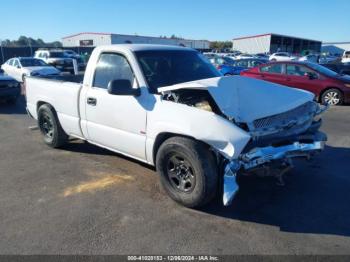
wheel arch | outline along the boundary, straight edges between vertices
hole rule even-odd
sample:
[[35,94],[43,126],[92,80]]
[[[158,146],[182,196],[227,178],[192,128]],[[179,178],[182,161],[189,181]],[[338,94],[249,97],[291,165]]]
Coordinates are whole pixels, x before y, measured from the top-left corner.
[[54,111],[56,114],[56,111],[54,107],[48,102],[39,100],[37,103],[36,110],[36,112],[38,112],[40,107],[43,105],[45,105],[45,104],[51,107]]
[[167,132],[161,132],[163,133],[159,133],[154,141],[153,146],[152,153],[152,157],[154,166],[156,166],[156,157],[160,147],[165,141],[173,137],[182,137],[194,140],[204,144],[205,145],[209,148],[211,148],[213,147],[203,141],[197,139],[191,136],[177,133]]

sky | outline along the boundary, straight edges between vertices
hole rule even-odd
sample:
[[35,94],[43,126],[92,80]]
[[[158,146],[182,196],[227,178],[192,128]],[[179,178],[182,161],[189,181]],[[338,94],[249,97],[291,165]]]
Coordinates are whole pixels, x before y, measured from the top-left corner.
[[48,0],[33,0],[29,1],[19,0],[5,0],[1,2],[0,39],[17,39],[21,35],[35,38],[41,38],[46,42],[58,40],[65,36],[81,32],[99,32],[156,36],[164,35],[169,36],[173,34],[189,39],[228,40],[237,37],[268,33],[275,33],[308,38],[325,42],[342,41],[350,41],[350,0],[222,0],[218,1],[212,0],[67,0],[52,1]]

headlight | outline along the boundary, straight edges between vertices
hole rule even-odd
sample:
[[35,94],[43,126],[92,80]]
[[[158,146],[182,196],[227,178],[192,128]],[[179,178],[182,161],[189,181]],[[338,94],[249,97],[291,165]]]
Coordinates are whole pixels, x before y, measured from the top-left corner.
[[346,87],[350,88],[350,84],[345,84]]

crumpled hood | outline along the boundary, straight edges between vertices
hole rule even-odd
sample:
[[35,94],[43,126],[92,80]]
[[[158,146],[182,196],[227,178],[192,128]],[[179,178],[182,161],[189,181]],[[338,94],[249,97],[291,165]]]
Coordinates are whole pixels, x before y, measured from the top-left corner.
[[26,67],[25,69],[28,73],[33,72],[37,73],[41,75],[47,75],[56,74],[60,73],[60,71],[53,67],[49,66],[45,66],[41,67],[39,66],[36,66],[32,67]]
[[292,88],[260,80],[239,76],[223,77],[213,78],[183,83],[171,86],[158,88],[158,91],[162,93],[182,89],[191,89],[208,90],[220,109],[226,116],[234,118],[238,122],[250,123],[257,119],[285,112],[297,107],[309,101],[313,101],[314,95],[307,91]]

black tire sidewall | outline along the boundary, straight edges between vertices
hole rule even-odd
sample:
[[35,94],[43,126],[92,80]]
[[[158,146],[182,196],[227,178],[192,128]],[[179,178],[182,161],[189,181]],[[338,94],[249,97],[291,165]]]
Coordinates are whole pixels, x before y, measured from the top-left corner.
[[[57,116],[53,108],[46,104],[40,107],[38,111],[38,123],[39,129],[43,135],[44,139],[44,142],[48,145],[52,147],[57,147],[61,146],[62,142],[62,138],[59,137],[66,134],[61,134],[59,133],[64,131],[60,128]],[[52,119],[53,129],[53,134],[52,138],[47,137],[43,132],[42,130],[41,123],[41,118],[42,118],[44,114],[46,114]]]
[[[203,206],[212,199],[216,192],[217,188],[217,181],[218,179],[217,170],[214,158],[210,155],[209,150],[198,142],[189,139],[178,137],[178,139],[171,139],[162,145],[158,151],[156,163],[158,173],[160,174],[160,180],[162,185],[165,190],[173,200],[187,207],[191,207],[191,208]],[[191,192],[187,193],[177,191],[171,184],[167,172],[167,165],[168,160],[175,152],[183,156],[191,165],[193,169],[195,178],[195,187]]]

